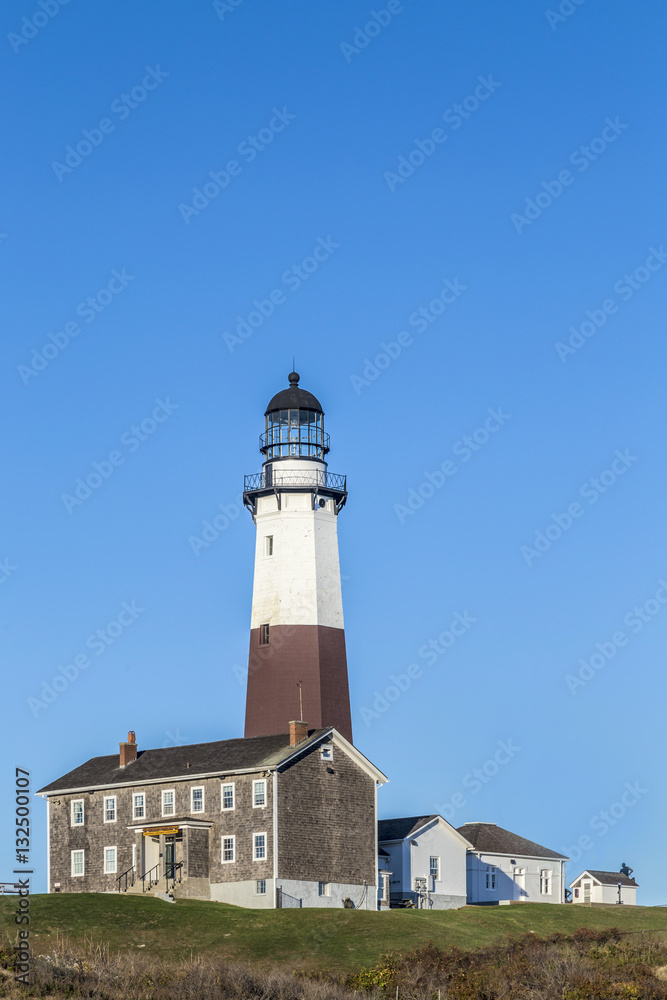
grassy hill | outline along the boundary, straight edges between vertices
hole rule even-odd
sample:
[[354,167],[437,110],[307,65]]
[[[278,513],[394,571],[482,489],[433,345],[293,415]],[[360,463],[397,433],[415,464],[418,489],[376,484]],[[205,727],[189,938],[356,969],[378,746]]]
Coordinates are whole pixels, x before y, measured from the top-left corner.
[[[613,927],[632,932],[646,931],[667,932],[667,909],[643,907],[590,908],[572,905],[528,904],[521,906],[477,907],[435,912],[396,910],[384,913],[339,909],[249,910],[206,901],[182,900],[172,905],[157,899],[108,894],[65,894],[31,896],[31,937],[35,952],[44,954],[56,946],[58,936],[83,949],[85,942],[108,946],[112,952],[151,956],[165,962],[203,956],[263,965],[281,965],[288,970],[299,968],[350,971],[373,965],[387,950],[404,953],[430,941],[440,948],[456,946],[464,950],[473,950],[533,931],[542,938],[557,931],[568,935],[581,926],[597,929]],[[5,944],[16,941],[16,897],[0,897],[0,932]]]

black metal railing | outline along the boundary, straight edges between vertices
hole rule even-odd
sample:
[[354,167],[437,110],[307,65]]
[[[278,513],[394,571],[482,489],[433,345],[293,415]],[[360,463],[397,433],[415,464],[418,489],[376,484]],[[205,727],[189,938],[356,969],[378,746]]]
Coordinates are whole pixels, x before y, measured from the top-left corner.
[[266,431],[259,436],[260,451],[272,446],[276,447],[282,445],[304,445],[309,444],[326,451],[330,451],[330,435],[311,425],[302,425],[298,428],[288,428],[286,424],[279,429],[277,425],[271,430]]
[[117,877],[118,891],[127,891],[128,885],[128,880],[130,886],[134,885],[135,877],[135,867],[133,864],[130,868]]
[[269,473],[263,472],[244,476],[244,492],[248,492],[265,489],[292,488],[304,487],[329,489],[338,492],[346,492],[346,476],[315,470],[311,471],[283,472],[274,467]]
[[[142,891],[144,892],[151,889],[153,885],[157,885],[159,881],[159,874],[160,864],[158,863],[141,876],[142,884]],[[148,886],[146,886],[146,879],[148,879]]]
[[177,881],[181,884],[182,878],[183,861],[167,865],[165,871],[166,891],[169,892],[169,886],[170,880],[172,884],[171,888],[173,889]]

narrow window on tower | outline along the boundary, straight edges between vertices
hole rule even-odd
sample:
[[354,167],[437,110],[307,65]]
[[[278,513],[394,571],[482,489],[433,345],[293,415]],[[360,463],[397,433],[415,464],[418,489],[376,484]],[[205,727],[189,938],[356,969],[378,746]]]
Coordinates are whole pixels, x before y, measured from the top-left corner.
[[269,535],[264,537],[264,555],[268,557],[273,555],[273,535]]
[[269,624],[264,624],[260,626],[259,641],[261,645],[269,644]]

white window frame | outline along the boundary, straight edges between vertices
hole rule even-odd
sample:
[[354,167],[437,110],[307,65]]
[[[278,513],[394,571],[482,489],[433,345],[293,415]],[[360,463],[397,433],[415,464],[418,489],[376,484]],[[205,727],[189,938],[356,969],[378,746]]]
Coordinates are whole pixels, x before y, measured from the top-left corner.
[[[253,808],[265,808],[267,801],[267,784],[266,779],[257,779],[252,781],[252,798]],[[260,803],[256,802],[256,787],[261,785],[263,789],[263,797],[264,801]]]
[[[221,864],[230,864],[236,862],[236,854],[235,835],[223,835],[221,838]],[[231,847],[232,857],[227,859],[224,858],[225,848],[225,841],[227,840],[231,841]]]
[[542,868],[540,871],[540,895],[552,895],[552,888],[553,870],[549,868]]
[[[255,883],[255,895],[267,895],[266,879],[258,879]],[[264,888],[260,888],[261,885]]]
[[268,558],[273,557],[274,547],[274,535],[264,535],[264,556]]
[[[191,814],[201,814],[205,812],[205,789],[203,785],[201,786],[192,786],[190,790],[190,808]],[[201,791],[201,809],[195,809],[194,794],[195,791]]]
[[333,745],[324,745],[321,749],[321,760],[333,761]]
[[[103,850],[103,874],[117,874],[117,846],[106,846]],[[113,851],[113,868],[108,867],[107,860],[107,851]]]
[[[132,794],[132,806],[133,820],[142,819],[146,819],[146,794],[143,792],[136,792]],[[137,800],[140,796],[142,800],[141,812],[138,812],[137,807]]]
[[[71,851],[71,877],[83,877],[85,874],[85,849],[77,849]],[[79,872],[75,872],[75,855],[81,855],[81,866],[82,870]]]
[[[221,785],[221,811],[229,812],[235,810],[236,799],[235,792],[235,782],[223,782]],[[224,788],[232,788],[232,806],[225,806],[224,801]]]
[[[85,825],[85,809],[84,798],[70,800],[70,814],[71,826],[81,826]],[[80,822],[75,822],[75,813],[74,806],[80,802],[81,810],[80,814],[81,818]]]
[[[429,877],[433,878],[435,882],[441,881],[441,861],[440,856],[429,856]],[[433,862],[436,861],[435,872]]]
[[[164,789],[161,793],[161,817],[175,816],[176,812],[175,789]],[[172,794],[172,812],[165,812],[165,795]]]
[[[266,861],[268,856],[268,844],[266,831],[262,832],[253,832],[253,861]],[[264,837],[264,843],[263,847],[264,853],[261,857],[257,855],[257,837]]]
[[327,882],[320,881],[318,884],[318,895],[321,897],[327,897],[331,895],[331,883]]
[[486,891],[495,891],[496,887],[496,866],[486,865]]
[[[103,819],[104,823],[115,823],[117,819],[117,799],[116,795],[103,796]],[[113,819],[107,819],[107,802],[113,801]]]

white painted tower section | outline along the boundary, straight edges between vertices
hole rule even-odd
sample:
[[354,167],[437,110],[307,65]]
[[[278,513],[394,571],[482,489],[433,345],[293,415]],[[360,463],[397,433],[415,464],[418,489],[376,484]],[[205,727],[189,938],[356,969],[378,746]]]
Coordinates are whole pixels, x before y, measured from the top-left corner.
[[263,625],[320,625],[344,629],[336,515],[333,499],[321,497],[326,506],[312,508],[313,487],[303,492],[293,492],[281,495],[281,510],[275,496],[258,497],[255,519],[257,530],[251,624],[252,630]]

